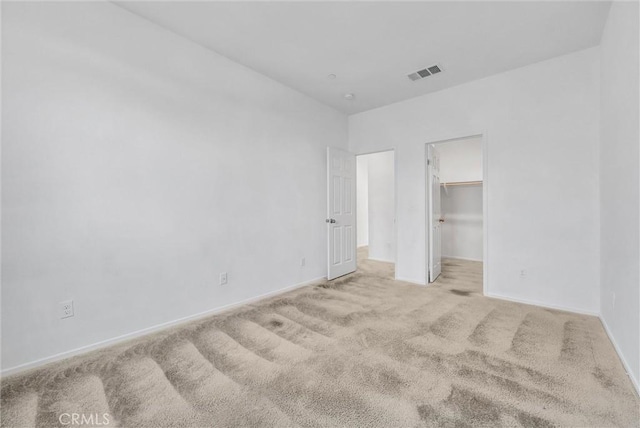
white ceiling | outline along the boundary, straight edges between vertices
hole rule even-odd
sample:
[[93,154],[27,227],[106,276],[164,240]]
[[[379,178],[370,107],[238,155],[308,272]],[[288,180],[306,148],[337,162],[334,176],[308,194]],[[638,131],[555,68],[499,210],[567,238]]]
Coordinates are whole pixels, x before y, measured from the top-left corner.
[[[251,2],[153,2],[117,2],[120,6],[339,110],[351,114],[382,106],[599,44],[610,2]],[[440,64],[444,72],[412,83],[406,75],[435,63]],[[344,99],[344,93],[355,93],[356,99],[351,101]],[[328,74],[338,75],[335,80],[328,80]]]

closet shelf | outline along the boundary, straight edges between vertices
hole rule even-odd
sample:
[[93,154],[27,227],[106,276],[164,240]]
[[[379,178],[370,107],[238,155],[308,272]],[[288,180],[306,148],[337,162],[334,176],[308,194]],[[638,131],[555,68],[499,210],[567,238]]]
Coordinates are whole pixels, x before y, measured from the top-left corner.
[[467,181],[455,182],[451,182],[441,183],[441,185],[446,187],[449,186],[454,186],[473,185],[480,185],[484,182],[481,180],[479,181]]

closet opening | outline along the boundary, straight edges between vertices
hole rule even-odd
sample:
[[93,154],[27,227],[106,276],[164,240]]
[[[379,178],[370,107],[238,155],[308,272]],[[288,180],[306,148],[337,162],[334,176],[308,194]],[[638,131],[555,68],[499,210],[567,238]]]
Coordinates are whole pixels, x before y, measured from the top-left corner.
[[427,194],[426,196],[427,268],[426,283],[441,287],[460,295],[483,294],[485,253],[486,244],[485,227],[486,202],[483,145],[483,135],[475,136],[430,143],[426,147]]

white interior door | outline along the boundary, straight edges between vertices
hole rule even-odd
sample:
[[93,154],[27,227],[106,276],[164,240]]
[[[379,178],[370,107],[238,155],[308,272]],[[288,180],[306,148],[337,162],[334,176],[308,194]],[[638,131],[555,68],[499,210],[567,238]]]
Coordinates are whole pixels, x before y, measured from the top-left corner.
[[439,174],[440,166],[440,161],[438,152],[431,144],[428,147],[427,165],[428,177],[428,193],[427,197],[429,202],[429,259],[428,263],[429,271],[429,283],[435,281],[441,272],[441,226],[442,222],[440,186],[440,178]]
[[343,150],[329,147],[327,151],[328,203],[327,227],[328,235],[328,279],[332,279],[356,271],[356,213],[355,206],[356,202],[355,155]]

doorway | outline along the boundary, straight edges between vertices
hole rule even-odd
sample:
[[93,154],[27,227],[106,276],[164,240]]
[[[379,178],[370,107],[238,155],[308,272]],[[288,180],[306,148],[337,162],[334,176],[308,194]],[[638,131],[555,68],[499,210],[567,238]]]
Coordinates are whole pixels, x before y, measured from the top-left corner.
[[427,158],[426,164],[427,176],[426,215],[427,247],[427,283],[437,285],[457,276],[464,275],[472,275],[478,278],[476,285],[477,290],[466,290],[483,293],[483,264],[485,260],[485,216],[486,210],[483,136],[475,136],[430,143],[426,146]]
[[357,238],[358,270],[364,270],[378,269],[378,273],[395,278],[396,247],[395,212],[395,151],[387,151],[360,155],[356,156],[356,174]]

